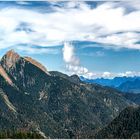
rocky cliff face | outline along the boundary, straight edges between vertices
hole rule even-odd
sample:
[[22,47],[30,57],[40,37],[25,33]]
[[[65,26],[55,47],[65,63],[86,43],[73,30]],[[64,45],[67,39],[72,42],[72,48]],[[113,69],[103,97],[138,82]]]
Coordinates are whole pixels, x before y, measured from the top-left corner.
[[13,82],[12,81],[2,66],[0,64],[0,75],[11,85],[13,85]]
[[8,71],[13,68],[14,68],[16,63],[20,60],[20,56],[16,53],[15,54],[14,50],[11,50],[9,51],[2,57],[1,64],[3,68],[7,71]]
[[0,108],[2,108],[0,111],[0,130],[11,129],[19,129],[34,130],[40,133],[48,138],[93,138],[94,134],[106,124],[108,124],[112,119],[118,115],[121,110],[130,104],[119,92],[113,89],[103,87],[99,85],[95,84],[88,84],[80,81],[80,79],[76,76],[68,76],[59,72],[48,72],[45,67],[38,62],[28,57],[22,57],[16,53],[12,50],[5,54],[1,60],[0,65]]

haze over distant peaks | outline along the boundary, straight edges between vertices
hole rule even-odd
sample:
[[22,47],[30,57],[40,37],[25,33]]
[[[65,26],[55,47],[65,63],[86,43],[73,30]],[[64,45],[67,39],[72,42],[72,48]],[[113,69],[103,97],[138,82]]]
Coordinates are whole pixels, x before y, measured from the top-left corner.
[[124,76],[126,77],[116,77],[112,79],[96,78],[98,79],[87,79],[83,77],[80,77],[81,80],[89,83],[95,83],[105,86],[107,86],[115,88],[123,92],[136,93],[140,93],[140,77],[135,76],[133,77],[128,77]]

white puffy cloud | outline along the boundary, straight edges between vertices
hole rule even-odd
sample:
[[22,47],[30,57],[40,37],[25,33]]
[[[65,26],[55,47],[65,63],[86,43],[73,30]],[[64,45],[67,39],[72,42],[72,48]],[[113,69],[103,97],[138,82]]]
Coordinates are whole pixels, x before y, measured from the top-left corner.
[[85,76],[83,77],[90,79],[102,78],[111,79],[115,77],[125,77],[123,76],[129,77],[140,76],[140,72],[132,71],[127,71],[125,72],[119,73],[105,72],[95,72],[85,73],[87,74],[81,76]]
[[110,79],[115,77],[119,75],[117,73],[115,74],[116,73],[106,72],[87,72],[89,73],[84,73],[86,74],[80,76],[84,76],[86,78],[90,79],[103,78]]
[[63,58],[65,62],[71,65],[79,65],[79,59],[75,56],[74,47],[72,46],[73,45],[67,42],[64,43],[63,52]]
[[123,47],[122,46],[125,48],[134,49],[140,49],[140,44],[138,44],[136,43],[140,41],[140,37],[139,33],[126,32],[128,33],[124,33],[109,35],[105,37],[99,37],[97,40],[97,42],[101,42],[105,44],[109,44],[114,45],[114,49],[118,49]]
[[[10,7],[4,8],[4,7],[0,9],[0,34],[3,34],[0,38],[0,49],[4,47],[9,47],[14,46],[18,47],[18,45],[22,43],[25,44],[30,44],[36,46],[53,46],[63,44],[64,41],[72,41],[76,40],[83,41],[91,41],[100,43],[105,44],[111,44],[114,49],[123,47],[127,48],[136,49],[140,49],[140,44],[138,43],[140,39],[139,35],[140,29],[140,6],[139,2],[123,2],[105,2],[100,4],[96,7],[92,8],[85,2],[64,2],[62,6],[58,7],[52,4],[52,11],[48,12],[44,11],[44,12],[37,10],[31,8],[31,10],[21,6],[20,8],[14,7]],[[16,30],[22,23],[26,23],[31,31],[28,32],[24,30]],[[106,47],[109,45],[104,45],[102,46]],[[128,10],[131,9],[131,11]]]
[[80,65],[80,61],[78,57],[75,56],[75,50],[73,45],[71,44],[73,43],[65,42],[64,45],[63,50],[62,48],[63,54],[63,59],[66,64],[66,69],[69,73],[70,71],[70,74],[84,75],[89,73],[88,69]]
[[[63,59],[66,65],[65,66],[67,72],[69,72],[69,74],[76,74],[80,76],[84,76],[86,78],[91,79],[102,78],[100,77],[110,79],[116,77],[122,77],[124,76],[129,77],[140,76],[140,72],[132,71],[128,71],[119,73],[109,72],[108,71],[102,72],[96,72],[88,70],[89,69],[81,65],[80,60],[77,56],[76,58],[75,51],[74,47],[72,43],[67,42],[63,44],[65,45],[64,46],[62,50],[63,54]],[[100,56],[100,51],[99,54]]]
[[88,75],[89,72],[88,69],[82,66],[78,65],[68,65],[67,63],[66,68],[68,71],[69,73],[70,71],[70,74],[85,75]]
[[[90,71],[85,67],[80,64],[80,60],[79,58],[75,56],[75,51],[74,47],[72,43],[67,42],[63,44],[65,45],[64,46],[62,50],[63,54],[63,59],[66,65],[65,67],[67,72],[69,72],[71,74],[76,74],[80,76],[80,75],[85,77],[88,78],[95,78],[100,77],[109,78],[113,78],[111,77],[115,75],[111,75],[113,74],[109,72],[99,73],[95,73]],[[97,55],[100,55],[100,51],[99,54]]]
[[122,76],[121,77],[123,76],[130,77],[136,76],[140,76],[140,72],[132,71],[127,71],[123,73],[118,73],[118,76]]

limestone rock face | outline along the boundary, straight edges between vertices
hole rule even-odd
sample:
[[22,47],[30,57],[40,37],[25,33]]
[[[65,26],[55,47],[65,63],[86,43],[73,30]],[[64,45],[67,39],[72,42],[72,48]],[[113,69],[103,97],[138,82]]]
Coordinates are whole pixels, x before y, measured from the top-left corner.
[[1,64],[4,69],[8,70],[13,67],[15,66],[16,62],[19,62],[17,61],[21,58],[20,57],[16,52],[13,51],[15,50],[11,50],[9,51],[2,57]]
[[12,81],[5,71],[1,65],[0,66],[0,75],[11,85],[13,85],[13,82]]

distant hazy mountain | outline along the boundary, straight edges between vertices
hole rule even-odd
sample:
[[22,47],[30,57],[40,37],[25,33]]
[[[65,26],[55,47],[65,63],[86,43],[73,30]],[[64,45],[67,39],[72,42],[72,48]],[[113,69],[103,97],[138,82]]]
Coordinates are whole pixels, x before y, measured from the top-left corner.
[[127,81],[121,84],[121,85],[117,88],[123,92],[136,93],[140,93],[140,79],[136,79],[133,81]]
[[105,86],[113,87],[118,89],[123,92],[138,93],[140,93],[140,77],[116,77],[112,79],[96,78],[98,79],[87,79],[83,77],[80,77],[82,81],[84,81],[90,83],[95,83]]
[[114,89],[106,87],[101,86],[97,84],[88,84],[80,80],[78,76],[74,75],[72,76],[68,76],[65,74],[56,71],[48,72],[47,69],[38,62],[28,57],[22,57],[18,55],[18,54],[11,50],[5,54],[2,58],[0,62],[0,131],[13,130],[17,130],[30,131],[30,132],[34,131],[38,133],[45,138],[93,138],[95,133],[105,125],[106,125],[111,121],[127,106],[131,104],[121,93]]
[[110,124],[96,134],[96,138],[108,139],[112,138],[110,139],[132,139],[130,138],[136,139],[140,139],[140,107],[129,107],[125,109],[120,113],[120,115],[113,120]]
[[137,79],[140,79],[140,77],[116,77],[112,79],[99,78],[95,79],[89,79],[85,78],[82,76],[79,78],[83,81],[85,81],[89,83],[95,83],[105,86],[115,87],[119,87],[122,83],[129,81],[133,81]]

